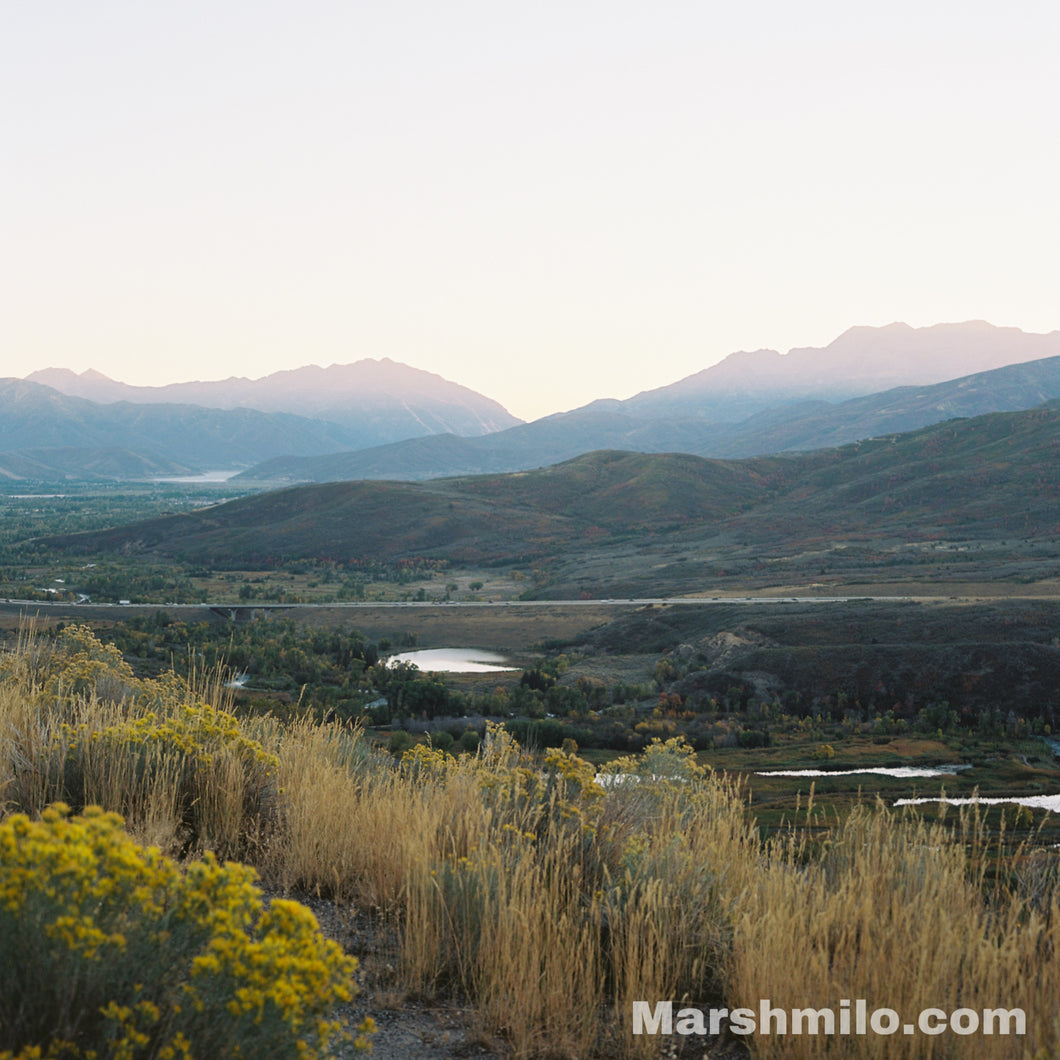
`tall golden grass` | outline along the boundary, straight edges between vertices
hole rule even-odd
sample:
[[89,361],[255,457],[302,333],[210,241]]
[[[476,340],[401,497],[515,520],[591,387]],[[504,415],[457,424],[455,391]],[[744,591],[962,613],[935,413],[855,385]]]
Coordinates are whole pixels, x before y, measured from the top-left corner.
[[844,998],[895,1010],[908,1020],[924,1009],[1023,1007],[1028,1017],[1026,1037],[753,1035],[747,1043],[761,1057],[1045,1057],[1060,1053],[1060,914],[1055,851],[1009,850],[1010,875],[986,878],[999,838],[985,836],[981,817],[967,809],[954,828],[870,804],[858,807],[812,850],[792,831],[782,839],[760,840],[739,785],[699,769],[680,741],[656,744],[646,756],[615,765],[631,778],[602,789],[587,764],[569,753],[529,757],[500,729],[489,734],[478,755],[457,758],[420,746],[398,763],[372,749],[357,727],[232,717],[220,679],[138,681],[114,652],[81,628],[49,644],[28,635],[0,661],[0,805],[35,815],[57,797],[77,806],[90,801],[125,814],[133,835],[173,852],[238,854],[281,888],[326,894],[399,921],[405,987],[422,995],[463,992],[474,1001],[484,1030],[506,1037],[516,1057],[657,1056],[659,1039],[631,1034],[634,1000],[757,1010],[762,998],[781,1009],[837,1007]]

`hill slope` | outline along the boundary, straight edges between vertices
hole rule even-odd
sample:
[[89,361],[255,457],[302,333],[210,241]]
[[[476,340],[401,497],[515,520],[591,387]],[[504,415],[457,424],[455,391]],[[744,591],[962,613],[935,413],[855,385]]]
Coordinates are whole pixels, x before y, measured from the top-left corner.
[[713,444],[713,456],[745,456],[768,452],[794,452],[844,444],[889,433],[910,431],[956,417],[973,417],[993,412],[1022,411],[1060,397],[1060,356],[986,371],[929,386],[904,387],[851,399],[834,406],[823,402],[805,403],[758,414],[731,428]]
[[463,562],[495,562],[547,555],[603,528],[620,533],[640,532],[650,525],[680,526],[692,520],[714,520],[745,508],[767,496],[774,479],[783,480],[786,464],[770,461],[716,463],[685,455],[658,456],[604,451],[586,455],[562,465],[524,474],[445,480],[430,483],[340,482],[291,488],[248,497],[189,514],[169,516],[95,534],[53,539],[55,545],[89,551],[147,552],[217,565],[245,563],[271,565],[282,559],[317,558],[346,562],[369,558],[392,562],[421,555]]
[[1025,362],[1060,356],[1060,331],[1035,335],[1010,327],[996,327],[982,320],[914,328],[901,322],[882,327],[852,327],[824,348],[796,348],[783,355],[773,350],[734,353],[717,364],[677,382],[639,394],[619,404],[632,415],[698,415],[722,422],[735,422],[763,409],[812,398],[836,401],[905,386],[922,386]]
[[119,447],[98,447],[94,448],[67,448],[27,449],[0,453],[0,480],[47,482],[127,481],[170,476],[184,476],[193,473],[191,468],[170,460],[156,459]]
[[920,543],[933,553],[940,538],[985,543],[1011,538],[1053,542],[1060,529],[1060,405],[1053,403],[1035,410],[952,421],[915,432],[798,456],[719,461],[679,454],[592,453],[553,467],[523,473],[411,483],[344,482],[292,488],[247,498],[188,515],[168,517],[96,534],[53,539],[50,545],[85,552],[147,553],[217,566],[275,565],[288,558],[320,558],[346,562],[369,558],[390,562],[421,556],[461,564],[532,562],[552,571],[554,592],[563,593],[588,580],[596,589],[690,591],[706,569],[749,564],[755,570],[803,556],[811,549],[852,549],[868,569],[910,560],[904,549]]

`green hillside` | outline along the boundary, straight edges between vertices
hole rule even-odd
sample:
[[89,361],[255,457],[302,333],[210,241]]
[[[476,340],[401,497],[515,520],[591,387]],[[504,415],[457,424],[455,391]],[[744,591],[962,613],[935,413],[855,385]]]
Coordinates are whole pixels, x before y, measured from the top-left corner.
[[[154,556],[219,567],[274,567],[295,559],[392,562],[425,557],[464,566],[532,563],[552,571],[552,590],[567,593],[589,574],[592,590],[689,591],[706,571],[789,563],[812,549],[852,549],[862,568],[890,568],[923,560],[907,551],[917,545],[937,549],[942,538],[975,543],[978,550],[997,542],[1033,544],[1045,563],[1060,531],[1060,409],[1053,403],[1034,410],[951,421],[918,431],[798,456],[716,461],[682,454],[592,453],[537,471],[410,483],[360,481],[296,487],[249,497],[193,513],[160,518],[103,532],[49,539],[49,546],[78,552]],[[792,567],[785,576],[805,580],[809,570]]]
[[450,480],[448,488],[467,498],[478,498],[502,507],[560,515],[579,522],[627,532],[722,520],[760,504],[786,486],[799,469],[795,462],[780,458],[733,461],[716,461],[681,453],[661,454],[601,451],[535,471]]

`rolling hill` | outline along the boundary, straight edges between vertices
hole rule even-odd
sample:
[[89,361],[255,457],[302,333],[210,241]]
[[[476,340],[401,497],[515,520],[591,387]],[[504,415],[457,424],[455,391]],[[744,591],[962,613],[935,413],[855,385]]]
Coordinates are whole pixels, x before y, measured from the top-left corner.
[[[682,454],[592,453],[558,465],[527,472],[411,483],[358,481],[296,487],[262,494],[185,515],[167,517],[98,533],[49,539],[50,547],[85,553],[141,554],[221,567],[274,566],[299,557],[355,562],[368,558],[385,562],[421,557],[462,565],[533,565],[550,572],[539,590],[558,596],[589,585],[595,593],[691,591],[709,571],[754,572],[759,580],[807,576],[806,553],[821,552],[809,561],[815,575],[838,558],[863,572],[917,564],[957,541],[972,550],[1031,541],[1044,546],[1054,565],[1060,524],[1060,402],[1032,410],[950,421],[917,431],[795,456],[722,461]],[[1006,577],[1002,564],[991,576]]]
[[789,468],[782,460],[725,464],[679,454],[663,456],[602,451],[557,466],[523,474],[444,480],[430,483],[342,482],[272,491],[187,514],[160,518],[95,534],[53,539],[51,545],[83,551],[119,551],[126,555],[148,553],[222,566],[226,564],[272,565],[287,559],[315,558],[346,562],[368,558],[389,562],[420,556],[464,562],[493,562],[547,555],[597,531],[636,533],[651,525],[674,526],[705,518],[719,519],[759,501]]

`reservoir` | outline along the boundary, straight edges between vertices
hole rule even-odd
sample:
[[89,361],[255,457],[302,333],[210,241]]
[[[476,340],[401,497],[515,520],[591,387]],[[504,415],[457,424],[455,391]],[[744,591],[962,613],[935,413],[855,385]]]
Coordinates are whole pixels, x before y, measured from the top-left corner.
[[913,805],[926,805],[932,803],[954,805],[979,805],[983,806],[1007,804],[1014,804],[1026,807],[1044,809],[1054,812],[1060,812],[1060,795],[1034,795],[1003,797],[968,797],[954,798],[948,797],[926,798],[904,798],[895,801],[894,806]]
[[426,672],[481,673],[510,671],[520,669],[503,656],[495,652],[472,648],[439,648],[404,652],[390,657],[387,661],[388,667],[400,662],[415,664],[421,670]]
[[151,480],[158,483],[194,485],[203,484],[215,484],[227,482],[231,478],[240,472],[238,468],[234,470],[214,470],[191,476],[162,477]]
[[783,770],[756,772],[757,776],[801,777],[828,777],[849,776],[859,774],[872,774],[900,778],[913,778],[951,776],[960,771],[971,768],[971,765],[940,765],[928,767],[909,766],[889,767],[878,766],[848,769],[821,770],[817,769]]

